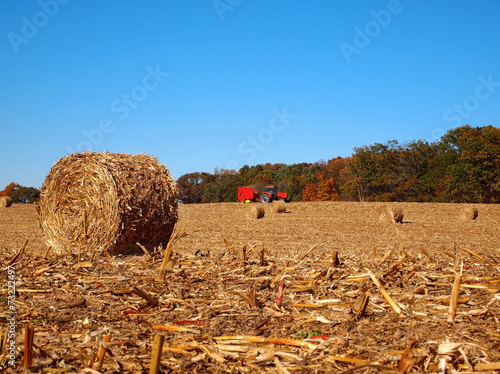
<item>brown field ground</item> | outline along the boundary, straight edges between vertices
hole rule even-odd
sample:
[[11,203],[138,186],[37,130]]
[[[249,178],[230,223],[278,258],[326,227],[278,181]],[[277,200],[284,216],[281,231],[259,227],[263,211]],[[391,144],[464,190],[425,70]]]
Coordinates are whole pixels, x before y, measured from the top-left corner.
[[[0,319],[4,333],[0,335],[0,372],[22,372],[24,348],[24,322],[35,326],[32,371],[45,373],[78,372],[127,373],[149,373],[154,337],[161,334],[165,337],[159,372],[171,373],[437,373],[440,365],[446,364],[446,372],[500,372],[500,205],[475,205],[479,213],[476,220],[463,221],[460,217],[463,205],[406,203],[397,205],[404,210],[404,223],[398,224],[380,218],[382,203],[315,202],[286,204],[287,212],[278,215],[268,203],[264,219],[249,219],[246,203],[180,205],[180,217],[177,227],[186,229],[186,234],[173,244],[174,266],[163,281],[158,279],[163,252],[146,255],[109,257],[100,253],[90,261],[91,254],[58,254],[48,251],[39,228],[34,205],[16,205],[0,211]],[[7,300],[9,273],[16,282],[15,306],[16,348],[15,367],[10,366],[8,353],[10,317]],[[449,316],[450,299],[454,282],[459,285],[456,314]],[[100,346],[108,348],[101,366],[98,362],[97,353]],[[101,343],[105,335],[110,335],[111,343]],[[333,263],[336,251],[340,262]],[[462,277],[456,281],[462,267]]]

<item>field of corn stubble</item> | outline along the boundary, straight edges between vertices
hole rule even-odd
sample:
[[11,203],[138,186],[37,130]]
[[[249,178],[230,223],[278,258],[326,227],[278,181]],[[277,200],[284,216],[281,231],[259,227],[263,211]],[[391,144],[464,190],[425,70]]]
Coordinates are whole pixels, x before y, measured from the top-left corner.
[[[3,329],[0,335],[0,372],[22,372],[24,363],[31,361],[30,372],[51,373],[153,373],[375,373],[500,372],[500,205],[476,205],[478,217],[472,221],[461,217],[462,205],[405,203],[397,205],[405,212],[403,222],[395,224],[381,215],[382,203],[287,203],[285,213],[277,214],[272,204],[266,205],[264,219],[254,219],[247,212],[254,204],[230,204],[180,205],[180,219],[176,227],[186,229],[173,244],[173,267],[162,280],[158,279],[164,251],[134,256],[110,257],[104,254],[61,255],[47,249],[37,223],[35,207],[19,205],[0,210],[0,321]],[[15,280],[15,358],[9,356],[11,316],[7,307],[8,279]],[[25,333],[34,330],[33,348],[25,352]]]

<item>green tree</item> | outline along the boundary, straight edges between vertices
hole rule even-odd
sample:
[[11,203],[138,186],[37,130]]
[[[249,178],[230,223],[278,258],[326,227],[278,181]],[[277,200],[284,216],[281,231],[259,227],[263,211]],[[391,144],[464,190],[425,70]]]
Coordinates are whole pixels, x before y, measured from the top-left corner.
[[237,190],[239,182],[239,174],[233,170],[215,169],[214,174],[211,174],[207,179],[207,184],[202,198],[202,202],[208,203],[237,201]]
[[442,137],[441,141],[447,155],[447,170],[449,178],[445,192],[450,201],[463,202],[500,202],[500,129],[490,126],[474,128],[467,125],[450,130]]
[[32,187],[28,187],[22,186],[16,183],[15,186],[8,194],[12,199],[14,203],[19,203],[23,204],[28,203],[33,203],[39,200],[40,194],[40,190],[36,188]]
[[196,203],[202,202],[203,196],[206,188],[207,180],[209,173],[201,172],[195,172],[181,176],[177,181],[178,198],[185,204]]
[[436,201],[439,191],[442,191],[443,178],[444,172],[441,166],[441,160],[439,146],[435,143],[430,143],[423,141],[415,141],[407,144],[401,148],[399,155],[399,165],[398,172],[399,180],[395,190],[395,199],[401,201],[418,201],[422,202],[427,201]]
[[395,195],[395,189],[398,183],[397,164],[398,143],[395,141],[391,141],[386,144],[377,143],[373,145],[356,148],[353,156],[347,160],[346,167],[341,173],[346,181],[344,185],[345,191],[352,197],[357,197],[359,201],[372,200],[387,201],[393,199]]

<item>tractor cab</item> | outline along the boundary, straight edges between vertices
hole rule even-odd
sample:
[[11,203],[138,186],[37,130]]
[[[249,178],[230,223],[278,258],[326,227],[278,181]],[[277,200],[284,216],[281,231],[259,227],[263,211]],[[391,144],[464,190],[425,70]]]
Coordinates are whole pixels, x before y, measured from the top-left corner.
[[278,192],[278,187],[276,186],[266,186],[263,192],[260,197],[260,201],[263,203],[269,203],[273,201],[278,199],[283,200],[286,202],[290,202],[289,201],[287,193],[282,192]]
[[276,186],[266,186],[264,190],[264,192],[268,193],[270,196],[272,200],[275,200],[277,198],[278,192],[278,187]]

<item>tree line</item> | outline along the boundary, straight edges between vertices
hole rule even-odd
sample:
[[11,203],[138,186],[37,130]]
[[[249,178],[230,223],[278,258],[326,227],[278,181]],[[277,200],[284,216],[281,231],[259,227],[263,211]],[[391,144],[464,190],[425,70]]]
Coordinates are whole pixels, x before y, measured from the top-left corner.
[[261,192],[266,185],[277,185],[280,191],[288,193],[292,201],[385,201],[479,203],[500,203],[500,129],[492,126],[474,127],[467,125],[450,130],[437,141],[431,143],[420,140],[402,144],[395,140],[354,148],[353,154],[348,157],[339,157],[313,163],[285,164],[263,164],[252,166],[245,165],[237,171],[233,170],[216,169],[213,173],[195,172],[183,175],[177,181],[179,199],[184,203],[232,202],[237,200],[237,187],[242,186],[254,186]]
[[33,203],[38,201],[40,194],[40,190],[36,188],[32,187],[26,187],[16,183],[12,182],[5,187],[4,190],[0,191],[0,197],[7,196],[11,197],[14,203]]

